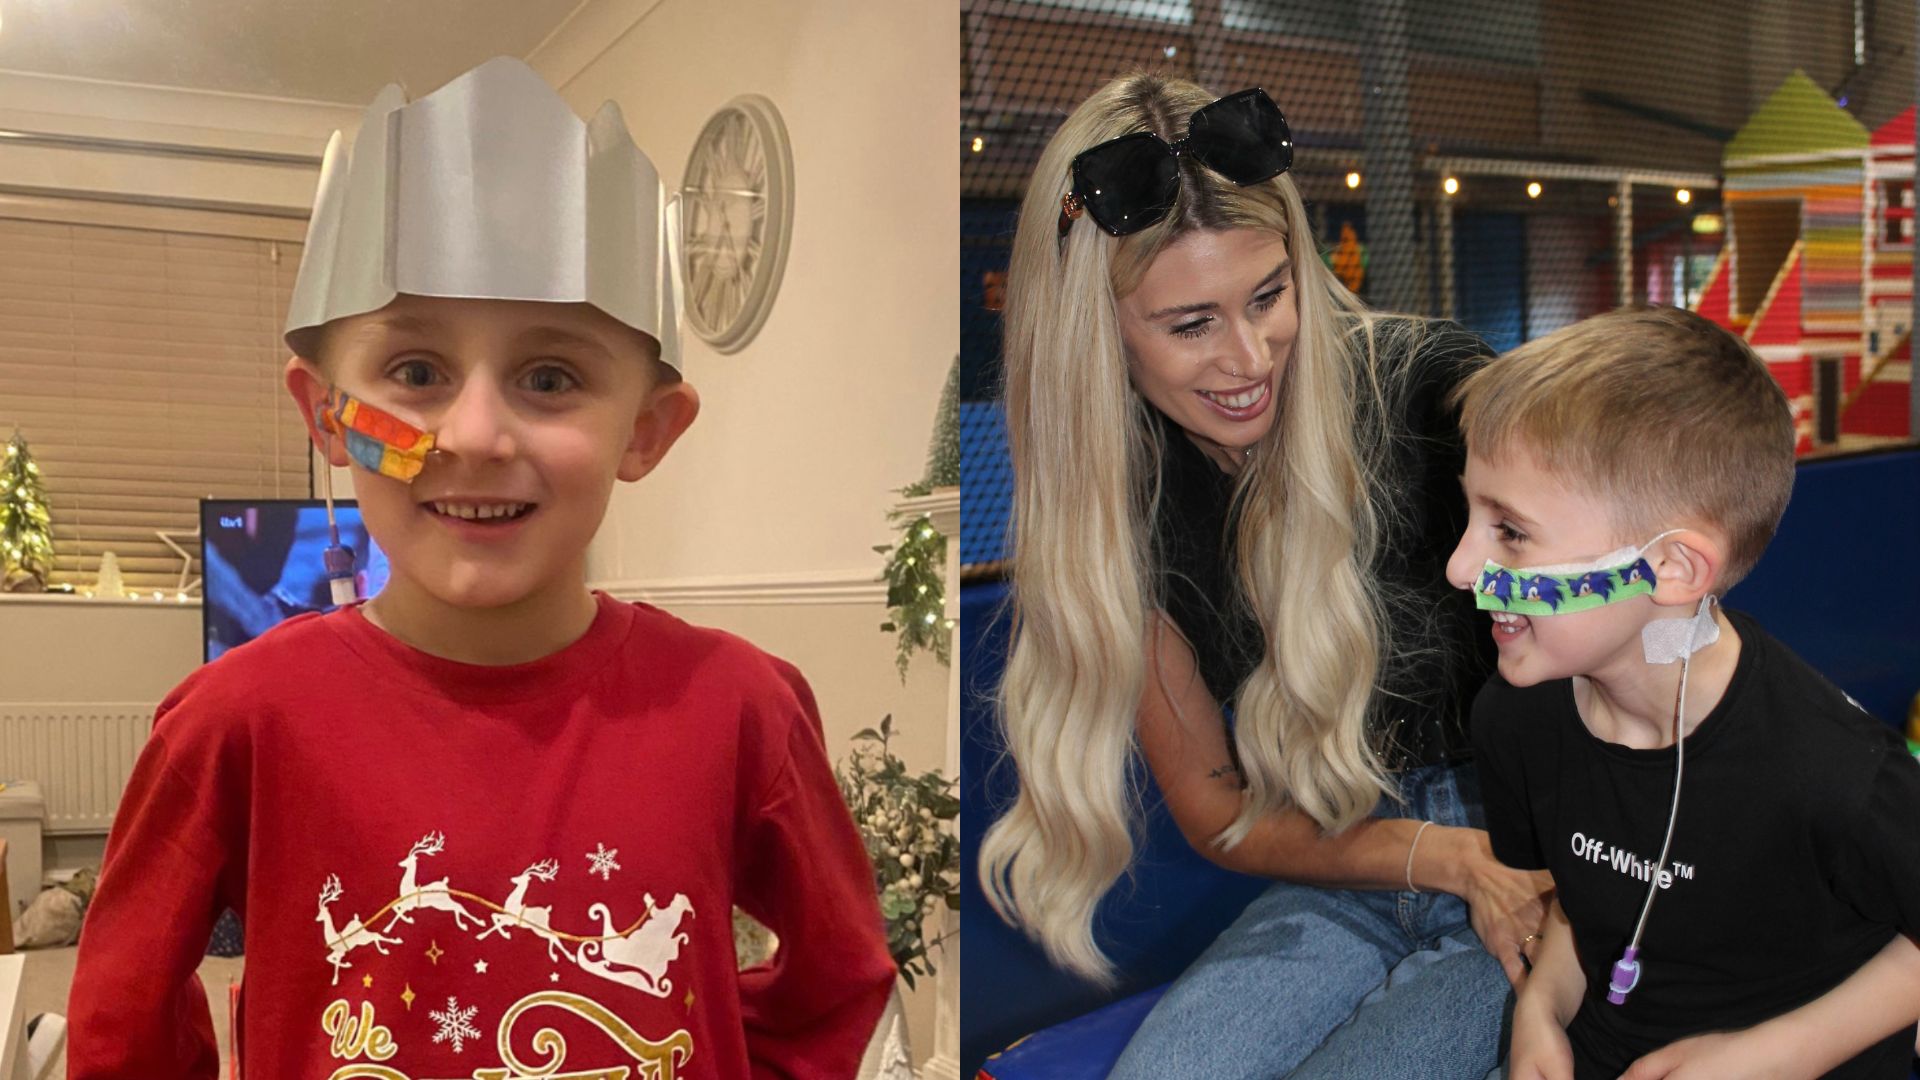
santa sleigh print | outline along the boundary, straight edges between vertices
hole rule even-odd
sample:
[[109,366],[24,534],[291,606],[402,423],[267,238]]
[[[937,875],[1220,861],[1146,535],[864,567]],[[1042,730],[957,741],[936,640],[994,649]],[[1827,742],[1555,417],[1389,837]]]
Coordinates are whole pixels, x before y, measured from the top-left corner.
[[590,973],[631,987],[663,999],[671,992],[672,982],[665,975],[669,964],[679,956],[680,947],[688,942],[688,935],[677,931],[682,918],[693,913],[690,901],[682,894],[676,894],[665,909],[656,907],[652,894],[644,896],[646,914],[634,929],[624,934],[616,932],[609,909],[603,904],[594,903],[588,913],[601,919],[604,933],[600,939],[582,943],[577,954],[578,967]]
[[[414,925],[429,912],[440,912],[452,919],[455,932],[481,926],[475,940],[536,941],[546,949],[549,959],[571,961],[582,971],[663,999],[673,990],[669,970],[689,938],[680,925],[696,913],[688,896],[678,893],[662,908],[651,893],[642,893],[643,914],[623,930],[615,924],[612,904],[595,899],[587,908],[586,916],[600,921],[600,933],[570,934],[551,924],[552,906],[529,906],[528,893],[534,883],[551,884],[559,876],[560,862],[549,857],[510,877],[512,888],[500,901],[452,887],[446,877],[422,886],[416,880],[419,859],[444,851],[445,835],[435,830],[421,839],[398,864],[405,871],[397,895],[364,921],[357,914],[337,930],[329,906],[344,895],[338,875],[330,875],[321,892],[317,920],[323,927],[327,961],[333,966],[333,984],[338,985],[341,968],[353,967],[346,955],[369,944],[383,955],[403,940],[371,929],[385,916],[385,931]],[[602,846],[586,856],[594,873],[610,882],[615,853]],[[491,911],[491,920],[476,915],[469,905]],[[514,930],[530,931],[516,940]]]

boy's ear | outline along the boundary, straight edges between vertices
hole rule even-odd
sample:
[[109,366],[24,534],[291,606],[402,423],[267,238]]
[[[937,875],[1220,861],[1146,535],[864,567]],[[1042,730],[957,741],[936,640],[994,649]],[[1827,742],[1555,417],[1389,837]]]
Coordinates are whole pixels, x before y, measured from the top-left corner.
[[1725,565],[1726,553],[1723,543],[1705,531],[1686,529],[1662,539],[1646,552],[1646,558],[1653,569],[1657,583],[1651,597],[1659,605],[1693,607],[1712,589]]
[[311,360],[296,355],[290,358],[284,370],[285,383],[307,428],[311,442],[327,459],[331,465],[344,468],[350,464],[345,447],[341,440],[331,438],[316,425],[315,412],[327,395],[329,382]]
[[685,379],[662,380],[651,387],[635,421],[631,438],[620,460],[617,476],[622,481],[637,481],[651,472],[665,456],[670,448],[696,419],[700,405],[698,392]]

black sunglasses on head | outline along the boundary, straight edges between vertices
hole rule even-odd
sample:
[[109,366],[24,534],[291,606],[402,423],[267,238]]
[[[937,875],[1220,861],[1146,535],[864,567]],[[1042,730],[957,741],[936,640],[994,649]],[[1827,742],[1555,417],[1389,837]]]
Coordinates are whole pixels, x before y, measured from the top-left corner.
[[1179,158],[1187,156],[1242,187],[1265,181],[1289,170],[1292,160],[1291,133],[1284,116],[1262,89],[1254,88],[1228,95],[1192,113],[1185,138],[1170,144],[1153,132],[1137,132],[1102,143],[1077,155],[1070,166],[1074,185],[1062,202],[1058,234],[1063,237],[1084,209],[1109,235],[1122,236],[1137,232],[1166,217],[1180,189]]

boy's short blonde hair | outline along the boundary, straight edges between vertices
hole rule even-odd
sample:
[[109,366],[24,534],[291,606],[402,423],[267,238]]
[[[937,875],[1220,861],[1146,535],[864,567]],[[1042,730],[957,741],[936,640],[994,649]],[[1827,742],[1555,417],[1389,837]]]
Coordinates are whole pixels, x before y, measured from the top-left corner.
[[1641,542],[1683,520],[1705,521],[1721,530],[1730,548],[1713,591],[1723,593],[1753,568],[1773,536],[1794,484],[1795,427],[1787,397],[1762,362],[1742,339],[1695,313],[1667,307],[1626,308],[1588,319],[1512,350],[1477,370],[1453,393],[1470,453],[1493,460],[1518,451],[1531,454],[1541,467],[1609,503],[1620,542]]

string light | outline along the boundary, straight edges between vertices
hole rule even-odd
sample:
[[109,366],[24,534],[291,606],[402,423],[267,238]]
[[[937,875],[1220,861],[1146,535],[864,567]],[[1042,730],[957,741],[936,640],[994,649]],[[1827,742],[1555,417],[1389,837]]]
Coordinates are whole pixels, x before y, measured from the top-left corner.
[[971,146],[971,151],[976,154],[981,153],[984,148],[984,138],[980,136],[976,136],[972,139]]
[[1447,176],[1443,182],[1443,190],[1449,197],[1457,194],[1459,190],[1459,181],[1454,176]]
[[951,664],[951,635],[938,629],[944,615],[944,583],[941,578],[947,555],[947,538],[934,528],[930,517],[922,514],[908,518],[896,517],[899,541],[875,549],[888,556],[885,577],[890,618],[880,629],[898,635],[897,667],[904,680],[911,656],[919,650],[931,651],[944,664]]
[[1537,181],[1530,181],[1526,187],[1526,191],[1529,198],[1537,199],[1542,194],[1542,185]]
[[1691,203],[1692,195],[1690,189],[1682,187],[1676,190],[1675,197],[1678,202],[1684,205]]
[[1346,186],[1350,189],[1357,189],[1360,185],[1362,181],[1361,173],[1355,171],[1351,171],[1346,174],[1345,180]]
[[5,475],[0,476],[0,553],[0,575],[12,579],[17,572],[38,581],[42,590],[60,592],[58,587],[49,587],[46,582],[52,571],[53,553],[49,528],[50,512],[36,478],[40,472],[21,434],[17,430],[5,447]]

